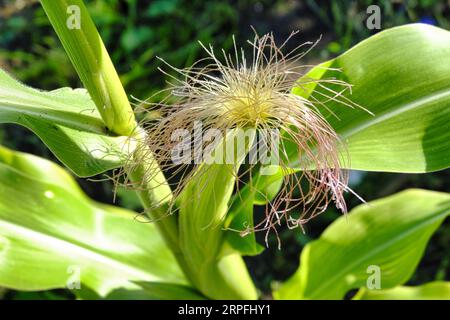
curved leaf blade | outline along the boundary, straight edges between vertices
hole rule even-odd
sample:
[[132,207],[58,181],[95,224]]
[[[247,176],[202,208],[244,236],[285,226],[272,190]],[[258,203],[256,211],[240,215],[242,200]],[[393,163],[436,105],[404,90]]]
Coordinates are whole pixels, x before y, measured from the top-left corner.
[[[136,127],[136,123],[133,112],[121,82],[107,51],[83,1],[84,0],[41,0],[40,2],[80,78],[92,97],[108,128],[115,133],[121,135],[130,135]],[[72,11],[71,19],[77,14],[75,21],[71,20],[67,14]],[[74,27],[67,27],[70,22],[77,22]]]
[[388,289],[405,283],[414,271],[432,234],[450,213],[450,194],[423,190],[413,189],[392,196],[361,205],[351,211],[348,216],[339,218],[326,229],[319,239],[307,245],[302,252],[300,260],[300,268],[274,295],[279,299],[342,299],[350,289],[366,286],[367,280],[370,275],[367,269],[371,266],[379,267],[381,278],[381,289]]
[[187,285],[158,282],[146,282],[138,281],[133,283],[137,286],[134,288],[120,288],[112,290],[106,297],[102,297],[91,290],[87,289],[83,290],[79,290],[75,292],[77,298],[84,300],[164,300],[204,300],[208,299],[195,289]]
[[58,159],[77,175],[83,177],[91,176],[121,166],[126,156],[127,138],[110,136],[106,129],[102,120],[86,90],[65,88],[48,92],[41,91],[25,86],[11,77],[5,72],[0,69],[0,123],[14,123],[27,127],[40,137]]
[[[82,285],[96,291],[101,296],[105,296],[112,290],[118,288],[136,289],[135,281],[163,282],[186,285],[187,281],[180,270],[174,257],[157,232],[155,225],[137,221],[135,213],[117,207],[96,203],[87,198],[74,183],[66,183],[68,175],[57,170],[51,171],[52,178],[44,175],[56,165],[50,163],[42,168],[42,172],[35,172],[45,160],[33,156],[17,153],[13,156],[24,159],[13,161],[3,149],[0,155],[0,285],[19,290],[42,290],[66,287],[72,272],[79,272]],[[29,163],[35,158],[37,165],[26,170],[18,171]]]
[[[253,209],[254,205],[264,205],[275,198],[283,182],[283,171],[277,166],[273,166],[274,172],[272,175],[265,176],[261,174],[261,171],[241,189],[235,193],[229,202],[229,209],[225,223],[225,228],[230,229],[226,231],[225,239],[232,249],[237,250],[241,255],[252,256],[260,254],[265,248],[258,243],[254,232],[246,232],[246,230],[251,230],[254,226]],[[245,232],[245,236],[241,233]]]
[[[324,108],[319,108],[321,112],[347,145],[349,157],[348,167],[352,169],[371,171],[404,172],[426,172],[440,170],[450,166],[450,32],[433,26],[421,24],[412,24],[386,30],[363,41],[340,56],[314,68],[300,80],[337,78],[353,85],[352,94],[344,93],[345,97],[371,111],[374,116],[364,111],[343,106],[335,101],[329,101],[324,104],[337,116],[334,116]],[[323,101],[324,89],[309,85],[304,88],[296,87],[292,91],[307,98],[313,97]],[[296,167],[298,162],[293,149],[291,167]],[[327,70],[323,67],[341,69],[341,72],[334,70]]]

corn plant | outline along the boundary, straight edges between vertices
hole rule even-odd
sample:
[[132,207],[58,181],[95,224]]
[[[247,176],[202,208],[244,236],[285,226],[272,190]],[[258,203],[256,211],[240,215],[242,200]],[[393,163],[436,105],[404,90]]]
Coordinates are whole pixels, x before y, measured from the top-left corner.
[[[118,207],[95,202],[85,195],[69,172],[48,160],[0,147],[0,286],[18,290],[34,291],[69,287],[80,298],[215,299],[256,299],[260,296],[241,257],[259,255],[265,247],[256,241],[255,232],[275,233],[282,222],[292,229],[302,229],[304,224],[333,204],[344,214],[325,230],[320,238],[304,247],[298,271],[287,281],[274,289],[273,297],[279,299],[343,299],[351,289],[359,289],[354,299],[429,298],[450,298],[450,285],[446,282],[434,282],[418,287],[401,286],[411,277],[433,233],[450,213],[450,194],[414,189],[361,205],[347,213],[343,193],[358,194],[347,186],[348,170],[420,173],[442,170],[450,166],[450,32],[432,26],[417,24],[388,29],[362,42],[336,58],[306,70],[301,58],[310,50],[309,44],[299,44],[294,51],[282,53],[284,45],[277,45],[273,35],[256,36],[250,43],[250,58],[235,45],[235,52],[218,57],[212,46],[204,45],[210,65],[183,69],[167,66],[179,76],[165,71],[172,80],[168,99],[156,104],[140,100],[140,108],[160,112],[161,118],[138,121],[98,32],[81,0],[41,0],[41,4],[86,89],[63,88],[46,92],[28,87],[0,70],[0,122],[18,124],[32,130],[74,175],[85,178],[114,170],[113,179],[136,192],[151,223],[136,222],[137,213]],[[222,134],[212,146],[202,141],[199,149],[211,151],[198,161],[173,163],[173,151],[195,152],[194,141],[178,144],[172,139],[174,132],[192,133],[197,123],[203,124],[202,134],[212,127]],[[281,148],[277,163],[246,164],[255,140],[262,135],[264,147],[270,149],[268,131],[276,129]],[[265,206],[265,219],[254,222],[253,206]],[[241,129],[249,129],[242,145],[233,144]],[[231,155],[221,152],[231,146]]]

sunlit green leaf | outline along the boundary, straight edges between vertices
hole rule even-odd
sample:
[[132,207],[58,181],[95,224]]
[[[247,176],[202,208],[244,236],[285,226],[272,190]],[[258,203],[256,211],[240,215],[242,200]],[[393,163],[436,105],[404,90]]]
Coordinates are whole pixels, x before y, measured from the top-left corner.
[[[253,227],[253,208],[255,196],[255,190],[247,186],[232,197],[231,204],[227,217],[227,220],[225,224],[226,230],[225,238],[231,249],[238,251],[241,254],[250,256],[259,254],[264,248],[256,242],[255,232],[246,232],[248,228]],[[225,254],[227,253],[229,248],[225,246]]]
[[134,283],[136,287],[130,288],[120,288],[112,290],[106,297],[102,297],[90,290],[77,290],[75,293],[78,299],[89,300],[97,300],[101,299],[112,300],[205,300],[206,298],[193,288],[187,285],[170,283],[156,282],[145,282],[139,281]]
[[[350,212],[348,216],[342,217],[334,222],[324,231],[319,239],[309,244],[303,249],[300,259],[300,266],[298,270],[274,295],[279,299],[341,299],[351,289],[365,287],[373,275],[379,276],[380,289],[388,289],[405,283],[413,273],[420,259],[431,236],[443,221],[450,213],[450,194],[416,189],[411,189],[383,199],[378,200],[359,206]],[[378,275],[374,274],[379,271]]]
[[113,132],[120,135],[130,135],[134,130],[136,126],[135,118],[126,94],[120,81],[117,73],[100,36],[82,0],[40,0],[42,5],[49,19],[73,65],[84,85],[88,90],[107,127]]
[[257,243],[255,233],[250,229],[254,227],[253,208],[255,204],[264,205],[275,197],[282,183],[283,171],[278,167],[274,166],[273,174],[266,176],[261,175],[261,173],[257,174],[251,182],[249,182],[234,194],[230,201],[230,206],[225,225],[228,229],[226,235],[226,239],[229,245],[243,255],[256,255],[262,252],[264,247]]
[[[138,282],[138,284],[148,296],[148,298],[156,299],[183,300],[204,300],[207,299],[197,291],[190,287],[185,285],[165,283],[149,282]],[[107,297],[110,298],[114,298],[114,294]]]
[[28,128],[38,135],[41,139],[59,159],[78,176],[90,176],[121,166],[126,156],[124,152],[128,150],[127,137],[113,137],[108,134],[103,122],[86,90],[65,88],[48,92],[41,91],[25,86],[11,77],[5,72],[0,69],[0,123],[16,123]]
[[[219,299],[256,299],[256,291],[241,257],[235,253],[221,258],[220,256],[223,245],[225,233],[223,226],[228,209],[228,203],[236,183],[236,173],[248,150],[248,145],[252,145],[253,137],[248,144],[237,150],[228,150],[228,145],[235,146],[234,139],[240,139],[240,131],[233,131],[215,147],[215,152],[211,154],[212,159],[220,160],[210,164],[204,163],[197,168],[195,174],[191,177],[180,195],[178,204],[180,245],[190,270],[191,278],[195,286],[210,298]],[[236,158],[229,164],[223,164],[229,152],[235,152]]]
[[357,294],[354,299],[363,300],[450,300],[450,282],[431,282],[417,287],[401,286],[386,290],[375,290],[361,289]]
[[[312,83],[292,89],[294,93],[310,99],[314,98],[325,103],[324,107],[317,104],[319,110],[346,144],[348,153],[342,151],[343,167],[367,171],[402,172],[430,172],[450,167],[450,32],[429,25],[413,24],[385,30],[363,41],[340,56],[315,67],[298,81],[309,81],[313,79],[340,79],[352,85],[352,95],[347,92],[342,95],[374,113],[372,115],[361,109],[345,106],[332,100],[324,102],[326,98],[321,94],[329,96],[330,92]],[[298,150],[292,145],[286,144],[290,147],[290,167],[298,169]],[[270,185],[275,188],[271,176],[260,178],[261,189]],[[325,86],[338,92],[343,88],[336,87],[329,83]]]
[[116,288],[139,289],[133,281],[146,281],[162,283],[183,284],[187,283],[172,254],[159,235],[154,224],[144,223],[136,219],[137,214],[117,207],[93,202],[82,193],[67,173],[50,162],[30,155],[12,152],[2,148],[0,154],[0,286],[21,290],[44,290],[54,288],[64,288],[80,274],[81,286],[93,290],[103,297]]
[[[372,112],[373,116],[361,109],[346,107],[334,101],[327,101],[326,105],[336,116],[332,114],[324,108],[318,108],[347,145],[350,158],[346,166],[353,169],[372,171],[403,172],[428,172],[450,167],[450,32],[433,26],[421,24],[413,24],[385,30],[360,43],[340,56],[314,68],[299,81],[305,81],[309,79],[341,79],[352,85],[352,94],[343,94],[349,99]],[[311,99],[312,96],[324,102],[325,89],[309,84],[306,89],[294,88],[293,92]],[[297,167],[296,150],[292,150],[291,167]],[[340,69],[342,71],[327,70],[323,67]],[[326,88],[340,90],[331,85]],[[310,95],[312,88],[316,90]]]

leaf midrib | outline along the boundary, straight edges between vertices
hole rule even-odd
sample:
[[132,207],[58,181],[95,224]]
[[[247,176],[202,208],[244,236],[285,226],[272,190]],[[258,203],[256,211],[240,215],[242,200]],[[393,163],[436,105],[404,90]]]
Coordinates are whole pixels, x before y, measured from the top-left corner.
[[[372,126],[382,122],[388,120],[393,117],[412,110],[421,107],[426,103],[435,101],[443,97],[450,96],[450,89],[446,89],[434,93],[428,96],[421,98],[409,103],[404,104],[400,104],[398,108],[392,109],[386,112],[382,113],[378,116],[368,118],[364,121],[362,121],[359,125],[347,130],[345,130],[342,132],[337,132],[342,139],[347,139],[356,134]],[[289,167],[294,168],[298,168],[300,160],[297,157],[296,160],[289,163]]]

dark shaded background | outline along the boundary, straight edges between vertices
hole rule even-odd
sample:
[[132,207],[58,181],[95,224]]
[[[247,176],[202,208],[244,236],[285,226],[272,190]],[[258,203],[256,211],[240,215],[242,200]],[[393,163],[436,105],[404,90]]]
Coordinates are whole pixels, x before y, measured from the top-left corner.
[[[234,1],[164,0],[99,0],[85,1],[128,93],[140,99],[145,99],[164,87],[166,78],[156,69],[162,64],[154,57],[160,56],[173,65],[182,68],[205,56],[196,40],[229,50],[232,45],[232,33],[236,36],[238,44],[242,44],[253,35],[252,26],[261,34],[272,30],[281,42],[293,30],[300,29],[301,35],[297,41],[312,41],[322,35],[322,41],[306,59],[306,63],[317,63],[335,56],[378,31],[368,30],[365,25],[366,9],[371,3],[379,5],[382,12],[382,29],[413,22],[425,22],[450,30],[450,1],[444,0],[384,1],[322,1],[308,0],[302,1],[238,0]],[[48,90],[64,86],[81,87],[80,82],[37,0],[0,0],[0,66],[28,85]],[[282,250],[277,250],[276,238],[270,238],[270,248],[257,257],[246,258],[252,276],[265,297],[270,297],[271,286],[289,277],[298,266],[298,259],[302,246],[319,235],[339,214],[331,210],[306,225],[306,232],[281,230]],[[450,169],[436,173],[422,174],[404,174],[351,172],[351,186],[367,201],[395,193],[404,189],[414,187],[450,192]],[[432,238],[424,257],[409,284],[418,284],[435,280],[448,280],[450,276],[450,224],[448,219]],[[14,149],[31,153],[57,161],[36,136],[24,128],[13,125],[0,125],[0,143]],[[91,182],[79,179],[81,186],[95,200],[112,203],[112,188],[108,182]],[[8,291],[2,292],[0,287],[0,297],[11,299],[51,299],[71,297],[70,293],[60,290],[36,293]],[[132,192],[120,190],[118,200],[120,205],[140,211],[139,203]],[[359,204],[356,198],[348,196],[349,209]]]

